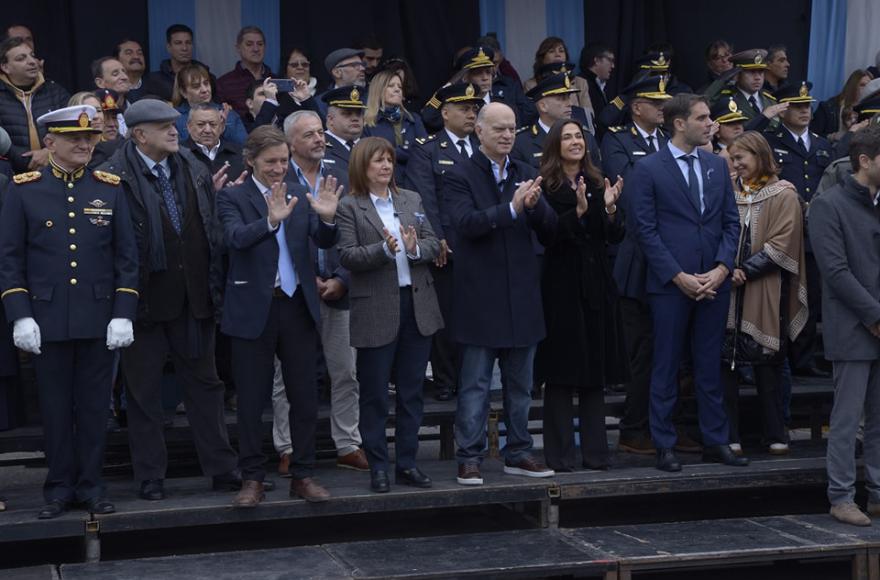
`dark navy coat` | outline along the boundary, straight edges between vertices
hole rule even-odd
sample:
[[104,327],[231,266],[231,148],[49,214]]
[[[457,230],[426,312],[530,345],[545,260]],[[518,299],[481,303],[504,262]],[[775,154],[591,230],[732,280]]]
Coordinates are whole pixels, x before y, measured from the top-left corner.
[[610,128],[603,138],[601,147],[602,155],[602,171],[613,183],[618,175],[625,177],[636,162],[666,146],[668,138],[659,128],[657,132],[658,149],[650,149],[647,141],[643,138],[634,125],[630,122],[627,126]]
[[[669,148],[664,148],[636,164],[628,175],[625,194],[631,197],[626,207],[634,212],[639,242],[648,264],[646,288],[648,294],[673,294],[681,291],[671,280],[680,272],[703,273],[722,263],[733,273],[740,228],[738,212],[726,161],[718,156],[701,150],[697,151],[701,165],[705,210],[702,215],[696,201],[692,199],[685,179]],[[729,278],[718,290],[729,291],[730,283]]]
[[116,175],[80,170],[68,182],[57,176],[62,174],[50,166],[40,171],[21,175],[5,190],[0,218],[0,287],[7,317],[10,322],[27,317],[33,317],[39,326],[42,342],[104,338],[108,324],[112,318],[135,319],[137,309],[138,255],[125,195]]
[[375,126],[364,126],[363,137],[371,136],[385,138],[391,145],[396,147],[395,178],[398,184],[403,182],[406,167],[411,151],[417,144],[416,139],[425,139],[428,135],[421,118],[418,114],[411,113],[407,115],[402,113],[402,120],[401,133],[402,143],[397,146],[395,133],[393,125],[385,119],[378,120]]
[[445,174],[442,197],[447,203],[457,247],[453,262],[454,274],[453,338],[461,344],[498,348],[534,346],[546,336],[541,295],[541,278],[539,261],[532,242],[533,231],[543,244],[553,236],[557,223],[557,215],[542,197],[533,209],[513,217],[509,205],[520,182],[535,178],[537,174],[530,166],[511,159],[503,189],[498,188],[489,159],[478,149],[469,160]]
[[[231,336],[248,339],[258,339],[265,327],[268,319],[278,267],[279,249],[275,232],[269,230],[267,221],[268,209],[266,201],[253,179],[249,178],[243,184],[221,190],[217,197],[217,215],[222,224],[229,255],[229,263],[220,331]],[[288,179],[288,196],[297,196],[299,201],[284,223],[285,235],[299,283],[298,291],[302,292],[311,315],[317,324],[320,318],[315,273],[309,246],[310,237],[320,249],[332,247],[337,241],[337,227],[324,224],[310,206],[305,196],[307,188]]]
[[833,160],[832,147],[829,141],[815,133],[810,132],[810,147],[809,152],[805,152],[798,144],[790,132],[785,127],[781,126],[773,130],[768,130],[763,133],[773,151],[773,155],[781,170],[779,178],[791,182],[803,200],[809,202],[818,189],[819,183],[825,169]]

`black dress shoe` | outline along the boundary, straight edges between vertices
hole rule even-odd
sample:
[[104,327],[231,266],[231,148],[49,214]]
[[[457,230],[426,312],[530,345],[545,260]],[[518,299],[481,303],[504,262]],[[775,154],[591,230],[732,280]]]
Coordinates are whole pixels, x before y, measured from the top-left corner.
[[150,501],[159,501],[165,499],[164,483],[162,479],[154,479],[142,481],[139,495],[142,499]]
[[434,396],[435,400],[443,402],[452,400],[455,396],[455,389],[448,387],[444,387],[440,386],[442,387],[437,387]]
[[670,472],[677,472],[681,471],[682,467],[679,461],[675,455],[672,449],[657,449],[656,456],[657,457],[656,468],[663,471]]
[[402,484],[420,488],[430,488],[432,485],[432,480],[417,468],[410,468],[412,469],[400,470],[396,470],[395,475],[396,484]]
[[96,498],[92,498],[85,501],[85,506],[88,511],[93,514],[111,514],[116,511],[114,504],[107,499],[102,497],[98,497]]
[[832,374],[819,368],[814,365],[809,366],[797,368],[792,371],[795,376],[809,377],[818,378],[829,378]]
[[750,461],[747,457],[738,456],[732,451],[728,445],[721,445],[717,446],[705,446],[702,457],[703,462],[712,462],[719,463],[730,466],[738,466],[740,467],[749,465]]
[[62,500],[53,500],[42,507],[38,513],[38,519],[53,519],[58,517],[66,511],[68,507],[68,503]]
[[212,489],[215,491],[233,491],[237,492],[241,490],[242,482],[241,472],[237,469],[234,469],[229,472],[212,477]]
[[390,491],[390,484],[387,471],[378,470],[371,472],[371,482],[370,486],[373,491],[379,493],[386,493]]

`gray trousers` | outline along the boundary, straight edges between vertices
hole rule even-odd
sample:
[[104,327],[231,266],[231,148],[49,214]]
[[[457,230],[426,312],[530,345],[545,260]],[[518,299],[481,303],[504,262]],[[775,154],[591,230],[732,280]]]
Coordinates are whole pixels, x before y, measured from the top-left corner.
[[855,496],[856,466],[855,452],[856,438],[863,412],[865,421],[864,430],[864,468],[867,488],[870,503],[880,503],[880,361],[833,361],[834,401],[830,419],[827,448],[828,499],[832,505],[853,501]]
[[[358,449],[362,442],[359,430],[359,385],[356,377],[355,364],[355,351],[350,345],[349,310],[331,308],[321,301],[320,306],[321,321],[319,328],[325,358],[331,382],[331,435],[339,456],[348,454]],[[274,419],[273,424],[273,440],[275,448],[280,456],[291,452],[290,424],[288,420],[289,404],[286,396],[278,359],[275,358],[275,374],[272,398]]]

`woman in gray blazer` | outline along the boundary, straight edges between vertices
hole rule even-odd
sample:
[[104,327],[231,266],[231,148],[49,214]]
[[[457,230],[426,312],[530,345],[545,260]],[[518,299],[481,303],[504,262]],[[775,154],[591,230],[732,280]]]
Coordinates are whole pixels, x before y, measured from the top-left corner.
[[439,243],[425,215],[421,200],[416,192],[397,188],[394,179],[395,150],[385,139],[370,137],[361,139],[351,152],[349,168],[350,194],[341,200],[336,215],[340,236],[338,244],[341,264],[351,271],[349,290],[351,345],[357,349],[357,370],[360,387],[360,429],[371,472],[371,489],[382,494],[390,490],[386,428],[389,406],[388,386],[394,368],[397,391],[395,425],[396,457],[396,483],[424,488],[431,487],[431,480],[417,468],[418,433],[423,413],[423,382],[431,347],[431,335],[444,326],[428,265],[439,253]]

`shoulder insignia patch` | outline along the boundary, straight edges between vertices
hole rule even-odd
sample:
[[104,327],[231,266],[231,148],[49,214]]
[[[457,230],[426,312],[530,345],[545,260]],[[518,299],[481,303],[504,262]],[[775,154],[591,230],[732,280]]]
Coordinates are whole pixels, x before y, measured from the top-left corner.
[[424,138],[417,137],[415,138],[416,142],[420,145],[423,145],[426,141],[426,139]]
[[720,91],[720,95],[721,94],[727,95],[734,94],[734,91],[731,89],[724,89]]
[[609,127],[608,130],[614,133],[620,132],[621,131],[625,129],[625,127],[623,126],[611,126],[613,127]]
[[777,101],[776,97],[772,94],[766,91],[762,91],[762,95],[775,102]]
[[121,180],[120,176],[104,171],[97,170],[93,172],[93,176],[99,181],[113,185],[119,185]]
[[43,175],[38,171],[31,171],[14,175],[13,178],[14,183],[18,184],[22,184],[36,181],[40,179]]
[[536,124],[534,125],[532,125],[531,130],[533,135],[538,135],[538,125]]
[[516,134],[519,134],[529,129],[529,126],[525,126],[516,130]]

